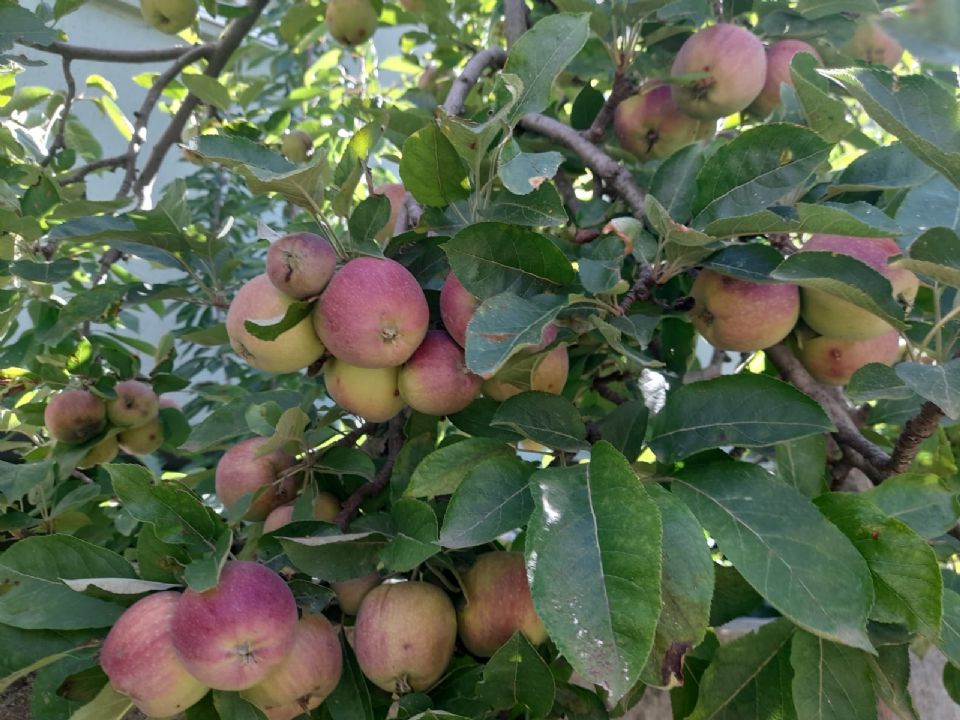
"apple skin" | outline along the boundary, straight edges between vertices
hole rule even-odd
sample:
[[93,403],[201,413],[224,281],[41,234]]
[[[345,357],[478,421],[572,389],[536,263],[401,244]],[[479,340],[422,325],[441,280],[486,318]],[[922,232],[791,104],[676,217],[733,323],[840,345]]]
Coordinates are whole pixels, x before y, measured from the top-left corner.
[[340,679],[342,668],[342,653],[336,631],[327,618],[319,614],[305,614],[298,623],[293,648],[276,668],[256,685],[242,692],[243,697],[261,708],[277,708],[293,703],[317,700],[321,702],[333,691]]
[[328,0],[325,19],[330,34],[340,43],[349,46],[354,46],[368,40],[377,28],[379,15],[376,9],[369,0]]
[[861,17],[856,24],[854,35],[844,47],[845,52],[855,59],[871,64],[883,65],[889,68],[895,67],[901,60],[903,53],[903,49],[899,42],[886,32],[877,21],[877,17]]
[[547,639],[547,633],[534,608],[522,553],[497,551],[481,554],[470,569],[461,576],[466,601],[458,613],[459,632],[462,642],[472,654],[481,657],[490,657],[519,629],[533,645],[539,645]]
[[280,483],[276,482],[280,473],[290,468],[294,462],[294,458],[280,449],[257,458],[257,449],[266,442],[266,438],[257,437],[245,440],[228,449],[217,464],[215,475],[215,493],[229,513],[243,496],[252,493],[265,486],[272,486],[273,490],[263,493],[252,502],[243,519],[255,521],[264,520],[273,509],[292,500],[298,484],[296,476],[287,476]]
[[76,467],[83,469],[90,468],[101,464],[108,463],[115,459],[119,451],[119,447],[118,440],[116,435],[109,435],[92,447],[80,461]]
[[812,46],[800,40],[786,39],[772,44],[766,51],[767,70],[765,83],[761,92],[749,108],[751,112],[759,117],[765,118],[781,105],[781,84],[793,85],[790,67],[794,56],[799,53],[807,53],[811,55],[822,65],[822,60],[820,56]]
[[306,713],[322,704],[322,700],[312,699],[307,702],[306,709],[300,703],[291,703],[280,707],[263,709],[264,714],[268,720],[294,720],[302,716]]
[[678,150],[700,140],[712,137],[716,130],[716,121],[694,119],[681,111],[674,102],[672,88],[668,85],[659,85],[652,88],[643,90],[620,103],[615,112],[613,124],[615,134],[621,146],[642,161],[666,158]]
[[329,360],[324,366],[324,379],[328,395],[343,409],[368,421],[375,422],[384,422],[393,417],[403,409],[404,403],[398,388],[398,368],[363,368],[354,366],[339,360]]
[[[874,337],[887,333],[892,329],[888,323],[868,311],[849,302],[812,288],[804,288],[801,293],[802,297],[801,315],[808,326],[818,334],[836,338],[856,340]],[[894,298],[903,305],[912,305],[918,291],[919,281],[916,275],[908,270],[887,265],[887,258],[901,253],[898,244],[890,238],[869,238],[827,235],[813,235],[801,248],[801,252],[812,251],[829,252],[851,256],[865,263],[885,276],[891,282]]]
[[881,363],[888,366],[893,365],[900,357],[899,336],[896,330],[892,330],[882,335],[864,340],[850,340],[823,336],[799,337],[796,342],[796,353],[798,358],[811,375],[820,383],[831,385],[846,385],[857,370],[869,363]]
[[281,152],[288,161],[295,163],[301,163],[306,162],[309,158],[313,149],[313,141],[310,135],[301,130],[291,130],[283,135],[281,141]]
[[480,302],[479,298],[468,292],[454,273],[450,272],[446,277],[440,292],[440,308],[443,324],[449,334],[461,347],[465,347],[467,326]]
[[271,341],[261,340],[248,333],[244,326],[245,321],[280,320],[294,300],[275,289],[266,273],[249,280],[237,293],[230,305],[226,320],[226,328],[233,349],[250,365],[263,371],[280,374],[294,372],[310,366],[324,354],[324,346],[314,331],[309,316]]
[[443,674],[453,654],[457,631],[456,613],[448,596],[437,587],[423,582],[408,581],[380,585],[369,592],[363,600],[356,618],[354,637],[354,647],[358,663],[364,675],[374,684],[388,692],[424,691],[433,686]]
[[174,614],[181,597],[179,593],[167,591],[153,594],[139,600],[124,611],[109,632],[101,649],[100,662],[113,687],[116,691],[129,697],[145,716],[164,718],[173,716],[196,704],[210,689],[190,674],[175,653],[172,640],[172,623]]
[[[329,522],[333,521],[341,508],[339,500],[331,493],[321,492],[313,499],[313,519]],[[266,518],[262,530],[264,534],[272,532],[288,524],[293,521],[294,504],[290,503],[278,507],[272,510]]]
[[387,368],[400,366],[411,356],[425,337],[429,321],[429,308],[422,289],[414,276],[401,264],[392,260],[361,256],[348,262],[335,274],[318,302],[313,316],[316,333],[328,349],[337,359],[361,368]]
[[212,688],[220,690],[245,690],[259,683],[281,664],[294,646],[298,625],[297,607],[292,592],[277,574],[257,562],[235,561],[224,565],[217,587],[201,593],[188,589],[183,593],[173,615],[172,630],[173,645],[180,660],[193,676]]
[[784,339],[796,324],[800,309],[800,293],[796,285],[757,283],[743,280],[706,269],[699,273],[690,292],[695,302],[689,316],[698,332],[715,347],[722,350],[749,352],[772,346]]
[[373,193],[377,195],[384,195],[388,198],[391,208],[390,216],[385,226],[377,233],[375,237],[377,241],[381,246],[385,246],[396,231],[396,226],[402,209],[405,203],[406,197],[406,190],[402,183],[390,183],[374,187]]
[[687,84],[673,86],[673,99],[682,111],[693,118],[715,120],[743,110],[751,104],[763,89],[766,73],[766,59],[763,45],[753,33],[739,26],[723,23],[700,30],[687,39],[675,57],[671,72],[673,77],[706,71],[710,76]]
[[268,250],[266,264],[267,276],[278,291],[292,298],[302,300],[319,295],[334,274],[337,258],[331,243],[325,237],[312,233],[303,232],[285,235],[272,244]]
[[153,453],[161,447],[164,439],[162,423],[159,417],[155,417],[142,425],[122,431],[117,436],[117,441],[125,452],[132,455],[147,455]]
[[422,344],[399,371],[398,386],[401,399],[414,410],[430,415],[441,416],[459,412],[469,405],[479,394],[482,380],[479,376],[470,372],[466,367],[463,349],[444,331],[429,331]]
[[197,16],[198,12],[198,5],[196,0],[141,0],[140,7],[142,16],[151,26],[167,34],[177,34],[191,25]]
[[379,585],[381,581],[379,573],[375,572],[360,577],[338,582],[330,583],[337,598],[338,603],[343,613],[354,616],[356,615],[364,598],[371,590]]
[[140,426],[157,417],[159,410],[159,398],[150,385],[133,379],[118,382],[114,388],[117,398],[107,401],[106,408],[108,421],[114,426],[121,428],[130,428]]
[[92,438],[106,426],[106,407],[104,401],[86,390],[65,390],[49,400],[44,411],[44,423],[51,437],[61,442],[73,444],[81,443]]
[[[529,389],[536,391],[561,394],[568,378],[569,370],[569,356],[566,346],[560,345],[545,354],[531,372]],[[493,377],[483,382],[482,391],[484,395],[498,402],[502,402],[524,391],[528,388],[518,386],[495,374]]]

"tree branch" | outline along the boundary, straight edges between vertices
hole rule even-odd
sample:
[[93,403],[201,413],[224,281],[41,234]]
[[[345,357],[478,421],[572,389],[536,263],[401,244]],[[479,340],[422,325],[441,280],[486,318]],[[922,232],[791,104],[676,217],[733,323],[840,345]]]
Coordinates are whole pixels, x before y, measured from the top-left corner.
[[60,180],[60,184],[64,186],[82,181],[90,173],[106,168],[114,169],[123,166],[127,157],[126,152],[124,154],[103,158],[92,162],[80,168],[67,177]]
[[209,54],[214,48],[213,44],[198,46],[177,46],[168,48],[144,50],[117,50],[102,48],[79,46],[61,42],[54,42],[46,45],[32,44],[28,46],[38,50],[59,55],[68,60],[90,60],[103,62],[124,63],[147,63],[174,60],[197,47],[207,47],[205,54]]
[[906,422],[895,444],[888,468],[893,475],[907,472],[916,456],[919,447],[922,442],[933,435],[944,415],[943,411],[934,403],[927,401],[922,405],[918,414]]
[[611,92],[595,118],[589,129],[583,134],[591,143],[599,143],[605,136],[609,125],[613,120],[616,110],[620,103],[634,93],[636,88],[619,67],[615,73]]
[[499,69],[506,63],[507,53],[503,48],[492,47],[480,51],[470,59],[459,76],[454,81],[442,107],[447,114],[454,116],[459,115],[464,111],[467,97],[471,89],[476,85],[484,71],[488,68]]
[[62,67],[66,85],[66,93],[54,139],[50,146],[47,154],[40,164],[45,167],[51,162],[58,151],[65,147],[65,129],[76,93],[76,85],[71,68],[71,58],[62,57]]
[[505,35],[506,35],[508,46],[512,46],[526,31],[529,27],[528,10],[525,0],[504,0]]

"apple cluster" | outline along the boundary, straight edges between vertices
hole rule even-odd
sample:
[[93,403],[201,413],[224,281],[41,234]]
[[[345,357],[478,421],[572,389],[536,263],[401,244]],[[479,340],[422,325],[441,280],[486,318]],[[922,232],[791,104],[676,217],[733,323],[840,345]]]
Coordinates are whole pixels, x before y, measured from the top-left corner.
[[130,455],[144,455],[156,451],[163,443],[163,428],[159,414],[160,408],[176,406],[170,399],[158,397],[150,385],[131,379],[118,382],[114,388],[115,398],[105,399],[86,389],[73,389],[60,392],[48,402],[44,412],[44,422],[50,436],[58,442],[76,445],[84,444],[105,433],[101,440],[91,447],[78,464],[81,469],[113,461],[121,448]]

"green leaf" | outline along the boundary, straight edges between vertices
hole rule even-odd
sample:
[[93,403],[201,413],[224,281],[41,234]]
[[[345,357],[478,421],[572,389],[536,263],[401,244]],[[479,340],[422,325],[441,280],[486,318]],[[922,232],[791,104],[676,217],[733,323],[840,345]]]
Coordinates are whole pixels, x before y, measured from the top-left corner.
[[689,465],[674,475],[673,492],[683,499],[716,541],[721,551],[752,586],[774,607],[798,625],[823,637],[870,651],[872,647],[865,631],[866,620],[874,599],[872,580],[867,564],[846,537],[820,514],[808,499],[759,467],[747,463],[728,461]]
[[754,282],[769,282],[771,273],[776,269],[783,260],[783,255],[773,247],[766,245],[752,243],[729,245],[714,253],[702,263],[704,267],[713,269],[723,274]]
[[26,630],[0,624],[0,647],[4,647],[4,654],[0,661],[0,697],[16,681],[46,666],[66,658],[75,656],[86,650],[99,644],[102,630],[66,631],[38,630]]
[[232,720],[267,720],[266,715],[256,706],[241,697],[239,693],[214,690],[212,695],[214,706],[221,718],[228,718]]
[[269,341],[275,340],[282,334],[296,326],[312,313],[314,305],[313,301],[290,302],[282,318],[271,318],[261,321],[244,320],[244,329],[258,339]]
[[856,403],[862,403],[882,399],[908,400],[915,397],[915,393],[900,378],[894,368],[888,366],[881,363],[868,363],[855,372],[846,388],[846,393],[850,400]]
[[0,492],[9,503],[14,503],[19,501],[33,488],[50,478],[53,468],[53,464],[49,459],[44,461],[14,465],[0,460]]
[[912,632],[919,632],[931,639],[938,638],[942,608],[942,581],[935,553],[931,547],[905,523],[889,517],[867,498],[853,493],[828,493],[816,499],[815,503],[822,513],[848,537],[867,562],[874,579],[876,602],[871,614],[872,619],[885,623],[904,623]]
[[404,186],[418,202],[429,206],[442,207],[454,201],[464,199],[470,195],[465,186],[467,174],[460,157],[450,142],[442,133],[435,123],[431,122],[404,142],[399,170]]
[[838,194],[848,192],[909,188],[920,184],[930,179],[936,173],[901,143],[894,143],[890,145],[875,148],[857,158],[846,167],[828,190],[830,194]]
[[228,111],[231,105],[230,95],[226,87],[219,82],[216,78],[200,74],[184,74],[180,75],[181,80],[191,93],[195,95],[205,103],[213,106],[223,111]]
[[430,505],[425,502],[411,498],[402,498],[395,503],[391,509],[391,515],[397,527],[397,535],[380,552],[381,561],[388,570],[396,572],[406,572],[414,569],[427,559],[440,551],[438,539],[438,523],[436,515]]
[[937,405],[947,417],[956,420],[960,417],[960,358],[938,365],[930,365],[913,362],[898,363],[895,368],[897,376],[919,396]]
[[824,435],[812,435],[807,437],[777,444],[775,451],[777,474],[783,481],[807,497],[813,498],[826,491],[825,468],[827,464],[826,453],[826,439]]
[[282,390],[276,390],[247,394],[216,407],[210,415],[193,427],[186,449],[192,452],[207,451],[212,447],[250,435],[250,428],[246,419],[246,414],[251,407],[268,402],[273,402],[282,410],[297,406],[303,401],[303,396],[297,392]]
[[937,173],[928,180],[910,189],[896,211],[895,219],[908,235],[918,237],[931,228],[944,227],[960,234],[960,190],[943,176]]
[[791,62],[790,73],[793,87],[809,127],[829,142],[839,142],[856,128],[846,119],[847,109],[843,101],[829,94],[829,85],[822,76],[816,72],[820,64],[810,53],[797,53]]
[[952,589],[945,587],[943,593],[943,610],[940,639],[937,645],[948,659],[956,665],[960,665],[960,594]]
[[957,492],[943,480],[932,474],[910,473],[886,478],[882,484],[862,494],[875,504],[889,516],[901,520],[925,539],[932,539],[944,534],[955,525],[960,514]]
[[799,0],[798,9],[801,14],[812,20],[824,18],[842,12],[880,13],[875,0]]
[[697,177],[697,194],[692,208],[694,226],[701,229],[707,227],[714,220],[748,215],[777,203],[790,192],[801,187],[821,163],[827,159],[832,146],[811,130],[797,126],[782,124],[770,124],[749,129],[719,149],[704,165]]
[[498,176],[508,190],[517,195],[526,195],[536,190],[544,183],[554,177],[559,166],[563,161],[563,157],[560,152],[552,151],[541,153],[528,153],[521,151],[517,142],[511,141],[505,148],[501,156],[498,168]]
[[682,149],[673,154],[658,167],[650,186],[650,194],[656,198],[671,217],[682,223],[687,223],[692,216],[691,212],[694,200],[696,187],[696,178],[706,161],[703,149],[698,143]]
[[778,619],[719,648],[700,680],[700,691],[696,706],[686,720],[764,720],[770,718],[782,718],[789,720],[795,717],[790,685],[789,642],[796,629],[784,619]]
[[233,534],[230,530],[220,535],[211,551],[204,553],[186,565],[183,572],[183,579],[189,588],[197,592],[203,592],[215,588],[219,583],[220,575],[231,551],[233,539]]
[[875,720],[877,716],[876,699],[871,680],[868,654],[863,651],[837,644],[802,631],[797,631],[792,640],[790,658],[793,671],[792,692],[798,718],[822,720]]
[[340,640],[343,653],[343,668],[339,683],[330,695],[324,700],[324,705],[333,720],[375,720],[369,690],[365,679],[359,667],[352,649],[345,637],[341,633]]
[[[355,244],[374,242],[377,234],[389,221],[391,214],[391,202],[384,194],[376,194],[366,198],[356,207],[350,217],[348,224],[351,242]],[[392,234],[393,228],[389,228]]]
[[405,494],[412,497],[430,497],[454,493],[473,468],[481,461],[491,458],[515,458],[513,450],[502,442],[493,439],[476,437],[465,440],[446,446],[427,455],[417,466],[413,473]]
[[23,260],[14,261],[10,266],[10,273],[27,280],[52,284],[65,281],[70,278],[80,266],[76,261],[64,258],[60,258],[52,262],[46,263],[40,263]]
[[597,294],[611,292],[620,283],[624,254],[624,243],[620,238],[613,235],[608,235],[586,245],[578,264],[581,283],[587,292]]
[[738,374],[681,386],[668,393],[666,404],[653,420],[650,445],[658,457],[666,461],[683,458],[705,449],[726,446],[760,447],[829,431],[833,427],[819,404],[789,385],[766,375]]
[[524,437],[535,441],[554,449],[573,451],[584,449],[588,446],[585,426],[576,407],[564,397],[549,393],[529,391],[513,396],[502,403],[491,422],[492,425],[508,427]]
[[71,715],[70,720],[122,720],[133,707],[133,703],[129,696],[121,694],[115,690],[108,682],[99,692],[93,700]]
[[720,218],[709,223],[706,228],[706,232],[719,236],[749,235],[775,233],[790,233],[801,234],[814,233],[843,234],[867,237],[888,237],[904,234],[898,224],[876,206],[859,201],[851,203],[797,203],[791,206],[776,206],[744,217]]
[[[379,533],[363,532],[340,534],[337,528],[325,523],[310,522],[306,523],[293,523],[283,528],[284,537],[277,537],[292,564],[301,571],[319,579],[335,582],[352,579],[373,572],[377,569],[379,553],[385,547],[385,540]],[[317,534],[304,537],[293,537],[299,526],[302,531],[316,529]]]
[[503,73],[515,74],[522,82],[522,91],[518,101],[510,113],[510,121],[513,125],[524,114],[540,112],[548,106],[550,99],[550,91],[555,79],[586,43],[589,31],[589,15],[559,13],[542,18],[512,45]]
[[960,288],[960,238],[952,229],[937,227],[926,231],[911,244],[907,252],[907,257],[898,259],[892,264],[896,267],[903,267],[954,287]]
[[546,717],[554,704],[555,684],[551,671],[535,649],[521,632],[517,631],[490,659],[484,667],[483,680],[477,687],[478,697],[484,700],[495,710],[510,710],[524,707],[532,718]]
[[660,582],[661,526],[659,511],[625,459],[611,445],[601,442],[594,446],[590,463],[567,468],[539,470],[532,477],[535,507],[527,532],[525,551],[532,578],[531,589],[537,612],[561,653],[585,679],[606,688],[613,703],[632,689],[650,653],[660,612],[661,592]]
[[649,416],[649,412],[643,401],[633,400],[619,405],[598,423],[602,439],[610,443],[631,462],[634,462],[642,450]]
[[878,647],[878,656],[868,658],[874,685],[877,695],[900,720],[919,720],[913,705],[908,684],[911,672],[909,650],[906,644],[888,645]]
[[455,549],[471,547],[490,542],[505,533],[525,525],[534,507],[527,480],[535,467],[518,459],[505,457],[482,460],[470,469],[452,496],[443,517],[443,525],[439,538],[442,546]]
[[508,291],[523,295],[556,290],[574,281],[575,273],[564,253],[548,238],[529,229],[500,223],[484,222],[471,225],[458,232],[441,247],[449,258],[450,267],[467,290],[477,297],[484,298]]
[[561,197],[556,187],[551,183],[544,183],[537,190],[525,195],[516,195],[506,190],[497,190],[492,194],[489,205],[480,211],[480,217],[490,221],[532,227],[547,227],[567,224],[568,216]]
[[32,12],[16,4],[2,4],[0,8],[0,52],[10,49],[15,43],[20,42],[27,44],[46,44],[56,41],[61,34],[53,28],[48,28],[40,18]]

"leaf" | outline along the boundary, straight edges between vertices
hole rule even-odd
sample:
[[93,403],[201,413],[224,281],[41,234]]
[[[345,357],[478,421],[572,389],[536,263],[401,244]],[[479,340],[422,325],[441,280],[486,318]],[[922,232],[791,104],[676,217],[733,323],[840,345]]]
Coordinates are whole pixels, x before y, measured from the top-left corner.
[[829,94],[829,84],[816,72],[820,64],[817,59],[808,53],[797,53],[791,61],[790,74],[792,85],[809,127],[829,142],[839,142],[856,128],[846,119],[847,109],[843,101]]
[[282,334],[296,326],[312,313],[314,305],[313,301],[290,302],[282,318],[272,318],[262,321],[244,320],[244,329],[256,338],[268,341],[276,340]]
[[908,685],[911,667],[908,645],[903,644],[882,646],[878,647],[878,656],[868,658],[874,685],[878,698],[882,700],[895,716],[901,720],[919,720],[913,705]]
[[726,461],[689,465],[674,475],[673,492],[688,504],[701,523],[716,540],[721,551],[744,577],[771,605],[798,625],[825,638],[870,651],[872,647],[865,631],[866,620],[874,599],[871,575],[866,563],[847,538],[821,515],[807,498],[755,465],[740,462]]
[[11,274],[27,280],[52,284],[65,281],[70,278],[80,265],[75,261],[65,258],[60,258],[52,262],[46,263],[40,263],[23,260],[14,261],[9,268]]
[[659,511],[626,461],[611,445],[600,441],[593,449],[590,463],[562,469],[539,470],[531,477],[535,506],[528,528],[525,549],[535,607],[552,640],[577,672],[588,680],[606,688],[613,703],[620,699],[634,686],[650,652],[660,611],[660,576],[661,528]]
[[783,260],[783,255],[771,246],[751,243],[728,245],[709,256],[703,263],[704,267],[713,269],[723,274],[754,282],[769,282],[771,273],[776,269]]
[[960,234],[960,190],[940,174],[935,174],[928,180],[910,189],[896,211],[895,219],[908,236],[916,238],[931,228],[944,227]]
[[896,267],[903,267],[954,287],[960,288],[960,237],[951,229],[939,227],[926,231],[911,244],[907,252],[907,257],[896,260],[892,265]]
[[510,710],[516,708],[526,708],[532,718],[546,717],[554,704],[555,684],[551,671],[535,649],[521,632],[517,631],[487,662],[483,671],[483,681],[477,687],[478,697],[484,700],[495,710]]
[[841,12],[879,13],[879,9],[876,4],[876,0],[799,0],[798,9],[801,14],[810,19],[820,19]]
[[855,372],[846,388],[846,393],[853,402],[860,403],[883,399],[907,400],[915,397],[915,393],[900,378],[895,369],[881,363],[868,363]]
[[549,105],[551,87],[555,79],[586,43],[589,31],[589,14],[559,13],[542,18],[513,44],[503,71],[515,75],[522,81],[522,90],[517,103],[512,109],[509,118],[512,125],[525,114],[540,112]]
[[650,184],[650,194],[656,198],[671,217],[682,223],[689,223],[696,188],[695,181],[706,160],[702,147],[697,143],[677,151],[659,165]]
[[598,423],[602,439],[610,443],[631,462],[634,462],[642,450],[645,436],[649,413],[643,401],[633,400],[619,405]]
[[4,647],[4,654],[0,661],[0,697],[18,680],[42,668],[66,658],[77,656],[84,651],[98,645],[103,634],[102,630],[56,631],[50,630],[25,630],[6,625],[0,625],[0,647]]
[[109,593],[123,595],[127,594],[134,595],[181,587],[177,584],[165,583],[126,578],[79,578],[77,579],[64,579],[63,581],[71,590],[81,593],[91,588],[97,588]]
[[351,648],[345,637],[341,633],[340,640],[343,656],[342,673],[339,682],[333,691],[324,701],[324,705],[333,720],[375,720],[369,690]]
[[560,152],[552,151],[541,153],[530,153],[522,152],[514,140],[507,145],[500,159],[498,170],[498,176],[508,190],[517,195],[526,195],[536,190],[544,183],[554,177],[559,166],[563,161],[563,157]]
[[897,376],[919,396],[937,405],[947,417],[956,420],[960,417],[960,358],[938,365],[930,365],[913,362],[898,363],[895,368]]
[[480,218],[491,221],[533,227],[547,227],[567,224],[568,216],[561,197],[556,187],[551,183],[544,183],[536,190],[525,195],[516,195],[506,190],[496,190],[491,197],[489,205],[480,211]]
[[529,229],[500,223],[483,222],[471,225],[458,232],[442,246],[449,260],[451,269],[467,290],[477,297],[486,298],[508,291],[522,296],[557,289],[574,281],[575,274],[566,256],[550,239]]
[[525,525],[534,507],[528,483],[533,466],[516,458],[494,458],[482,460],[469,469],[464,479],[453,493],[443,517],[443,525],[439,538],[442,546],[455,549],[471,547],[490,542],[507,532]]
[[[335,582],[352,579],[373,572],[377,569],[379,553],[387,543],[379,533],[363,532],[340,534],[335,527],[324,523],[311,522],[307,523],[293,523],[284,527],[286,536],[277,538],[293,565],[303,572],[319,579]],[[293,537],[298,528],[315,528],[319,534],[303,537]]]
[[256,706],[241,697],[239,693],[214,690],[212,694],[214,706],[221,718],[228,718],[232,720],[267,720],[267,716]]
[[789,206],[774,206],[747,216],[730,218],[720,218],[709,223],[706,228],[707,233],[719,236],[750,235],[774,233],[790,233],[801,234],[814,233],[843,234],[867,237],[888,237],[904,234],[900,226],[880,209],[865,202],[859,201],[850,203],[799,203]]
[[920,184],[930,179],[936,173],[901,143],[892,143],[891,145],[877,147],[855,159],[842,171],[828,191],[831,195],[847,192],[909,188]]
[[281,411],[300,405],[303,400],[301,393],[283,390],[275,390],[247,394],[229,401],[215,408],[211,414],[194,426],[185,448],[189,451],[196,452],[208,450],[215,446],[248,436],[251,431],[246,419],[246,414],[251,407],[268,402],[276,403]]
[[227,88],[219,82],[216,78],[201,74],[191,74],[183,73],[179,77],[191,93],[195,95],[205,103],[226,112],[231,107],[231,100]]
[[502,442],[493,439],[476,437],[464,440],[436,450],[425,457],[417,466],[413,473],[405,494],[412,497],[430,497],[454,493],[460,484],[478,463],[489,458],[515,458],[513,450]]
[[469,196],[469,192],[464,185],[467,177],[466,171],[457,152],[435,123],[431,122],[404,142],[399,170],[404,186],[418,202],[430,206],[441,207]]
[[788,384],[764,375],[738,374],[681,386],[668,393],[666,404],[654,418],[651,429],[650,448],[664,461],[683,458],[705,449],[730,445],[748,447],[760,447],[829,431],[832,425],[820,406],[814,401]]
[[16,464],[11,464],[0,460],[0,491],[7,502],[14,503],[19,501],[33,488],[50,478],[53,470],[53,464],[49,459],[39,462]]
[[0,8],[0,52],[10,49],[18,42],[44,45],[56,41],[61,34],[53,28],[48,28],[40,18],[32,12],[16,4],[2,4]]
[[524,437],[555,449],[574,451],[588,448],[585,426],[576,407],[567,399],[551,393],[529,391],[513,396],[502,403],[491,421],[491,425],[508,427]]
[[909,473],[886,478],[882,484],[862,494],[891,517],[901,520],[925,539],[932,539],[944,534],[955,525],[960,514],[958,503],[957,492],[934,474]]
[[943,593],[943,611],[940,638],[937,645],[951,663],[956,665],[960,664],[960,593],[945,586]]
[[391,514],[397,527],[397,536],[380,551],[380,559],[388,570],[396,572],[406,572],[412,570],[441,550],[438,540],[438,524],[436,515],[430,505],[422,501],[411,498],[402,498],[395,503],[391,509]]
[[624,244],[622,239],[613,235],[608,235],[586,245],[578,262],[580,279],[585,290],[595,295],[610,292],[620,283],[624,254]]
[[385,227],[391,216],[391,202],[384,194],[375,194],[364,199],[355,209],[351,215],[348,223],[351,243],[357,244],[374,241],[378,232]]
[[70,716],[70,720],[122,720],[133,707],[133,703],[129,696],[121,694],[115,690],[108,682],[92,701],[79,709]]
[[792,639],[790,659],[793,670],[792,692],[798,718],[821,720],[875,720],[877,716],[876,699],[872,685],[868,654],[863,651],[837,644],[798,630]]
[[826,456],[826,440],[824,435],[812,435],[807,437],[777,444],[775,450],[777,473],[780,479],[807,497],[813,498],[826,491],[825,467],[827,463]]

